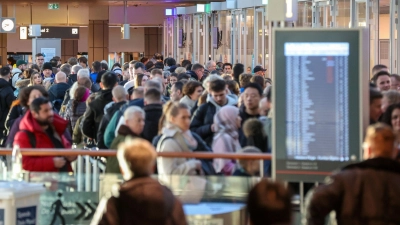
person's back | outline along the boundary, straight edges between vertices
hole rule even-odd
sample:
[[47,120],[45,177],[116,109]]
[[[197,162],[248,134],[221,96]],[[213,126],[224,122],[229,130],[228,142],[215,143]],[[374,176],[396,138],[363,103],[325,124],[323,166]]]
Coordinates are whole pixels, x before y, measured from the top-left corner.
[[103,199],[100,203],[91,224],[110,225],[130,225],[134,224],[141,225],[183,225],[187,224],[181,203],[177,200],[169,189],[150,177],[152,173],[156,158],[156,152],[153,146],[148,142],[142,139],[138,138],[126,141],[119,147],[117,155],[121,170],[124,178],[127,181],[121,185],[118,192],[108,199]]
[[326,215],[331,211],[336,211],[338,225],[381,225],[400,224],[400,198],[398,194],[400,191],[400,164],[394,160],[397,151],[394,146],[395,135],[389,126],[378,123],[368,128],[366,139],[364,146],[364,158],[369,158],[362,162],[345,167],[342,171],[333,176],[329,184],[322,185],[315,189],[309,197],[309,202],[307,219],[309,225],[313,225],[324,224]]
[[9,111],[11,107],[11,105],[15,98],[13,93],[13,89],[9,81],[10,77],[10,68],[6,67],[0,69],[0,137],[1,139],[3,135],[3,131],[5,128],[5,122]]

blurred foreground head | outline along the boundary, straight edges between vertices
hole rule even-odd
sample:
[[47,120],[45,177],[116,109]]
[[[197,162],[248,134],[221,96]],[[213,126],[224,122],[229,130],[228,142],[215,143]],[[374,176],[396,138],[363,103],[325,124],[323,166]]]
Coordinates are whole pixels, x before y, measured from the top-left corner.
[[370,125],[367,129],[365,140],[363,145],[364,153],[364,159],[375,158],[379,157],[390,158],[395,158],[397,154],[396,143],[397,143],[396,139],[396,135],[393,131],[391,127],[383,123],[377,123],[373,125]]
[[119,145],[118,149],[117,156],[120,166],[121,171],[125,180],[129,180],[135,177],[143,177],[150,176],[153,172],[153,168],[155,164],[156,156],[157,156],[155,148],[148,141],[138,138],[133,139],[127,139],[126,141]]
[[290,225],[292,220],[292,216],[291,195],[290,191],[281,183],[273,182],[263,179],[256,185],[252,189],[249,193],[247,203],[247,209],[249,213],[251,225]]

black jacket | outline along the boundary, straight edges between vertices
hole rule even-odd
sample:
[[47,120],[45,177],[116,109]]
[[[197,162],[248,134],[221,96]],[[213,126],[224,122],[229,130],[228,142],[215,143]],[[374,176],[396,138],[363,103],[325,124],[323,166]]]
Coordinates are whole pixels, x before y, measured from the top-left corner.
[[104,209],[98,207],[98,210],[104,214],[98,223],[94,218],[93,224],[106,225],[129,225],[133,224],[148,225],[185,225],[187,224],[182,205],[175,197],[169,189],[150,177],[141,177],[137,178],[134,178],[122,184],[119,190],[119,194],[109,198]]
[[98,94],[96,98],[89,104],[84,115],[83,121],[82,124],[82,133],[86,136],[90,138],[95,139],[97,138],[97,132],[99,129],[100,123],[103,117],[104,113],[104,109],[107,104],[112,101],[112,91],[113,90],[110,89],[106,90],[101,90]]
[[162,115],[162,105],[160,104],[151,104],[144,106],[145,116],[145,124],[144,129],[142,133],[142,137],[150,142],[152,141],[155,136],[157,136],[158,132],[159,121]]
[[216,108],[212,103],[208,102],[199,107],[193,115],[190,127],[191,131],[199,135],[206,142],[208,146],[212,145],[213,138],[213,134],[214,134],[211,129],[211,127],[213,123],[213,119],[216,112]]
[[110,107],[106,110],[106,115],[105,113],[99,125],[99,129],[97,133],[97,137],[98,143],[97,145],[99,149],[107,149],[107,147],[104,143],[104,133],[113,115],[124,105],[126,105],[127,102],[126,101],[122,101],[122,102],[115,103]]
[[3,131],[5,128],[5,122],[10,109],[12,103],[15,99],[14,93],[14,90],[9,82],[4,79],[0,78],[0,136],[2,136]]
[[70,74],[68,77],[68,81],[67,81],[70,86],[72,86],[77,80],[77,74]]
[[6,120],[5,127],[8,130],[10,130],[14,123],[16,119],[23,115],[24,115],[24,111],[23,107],[19,104],[11,108],[8,115]]
[[[241,126],[238,133],[239,133],[239,141],[242,147],[249,146],[250,144],[248,138],[246,138],[243,132],[243,125],[246,120],[253,118],[258,118],[260,117],[259,113],[258,115],[251,115],[246,112],[246,109],[244,105],[242,105],[239,110],[239,116],[240,116],[242,120],[241,122]],[[265,146],[264,144],[262,149],[260,146],[255,146],[257,147],[264,152]]]
[[56,100],[64,100],[64,99],[66,92],[70,87],[70,85],[66,83],[60,83],[52,85],[48,91],[49,95],[49,100],[52,102]]
[[355,164],[347,166],[339,173],[333,176],[331,181],[328,184],[319,186],[309,198],[307,210],[307,219],[309,225],[321,225],[325,224],[325,217],[332,211],[336,211],[336,216],[338,225],[391,225],[400,224],[400,163],[391,159],[381,158],[374,158]]

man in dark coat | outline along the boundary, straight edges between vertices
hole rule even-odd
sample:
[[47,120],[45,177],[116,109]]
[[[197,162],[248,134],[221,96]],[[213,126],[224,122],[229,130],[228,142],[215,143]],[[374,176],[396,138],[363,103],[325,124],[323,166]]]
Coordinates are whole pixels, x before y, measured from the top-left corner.
[[143,109],[144,109],[145,113],[145,124],[144,129],[142,133],[142,137],[148,141],[151,142],[156,135],[157,137],[158,131],[159,121],[162,115],[163,111],[162,103],[161,98],[161,92],[158,90],[153,88],[146,91],[144,98],[145,105]]
[[214,132],[217,130],[213,122],[214,120],[214,116],[220,109],[222,107],[226,105],[230,105],[232,106],[237,105],[237,99],[230,98],[226,93],[226,84],[224,80],[215,80],[210,83],[210,94],[207,99],[207,103],[200,106],[193,115],[190,127],[191,131],[197,133],[207,144],[207,145],[211,146],[213,138]]
[[188,73],[191,77],[190,80],[200,81],[201,82],[205,79],[204,72],[205,70],[203,65],[199,64],[194,64],[191,69],[192,70],[187,71],[187,75]]
[[100,123],[99,128],[97,135],[98,145],[96,146],[100,149],[107,149],[107,147],[104,143],[104,133],[113,115],[123,106],[127,104],[128,97],[128,93],[127,92],[123,86],[117,85],[119,86],[114,87],[112,91],[113,98],[113,102],[108,104],[104,110],[106,112],[105,113]]
[[103,75],[101,79],[101,83],[102,89],[99,93],[95,100],[92,101],[88,106],[86,111],[84,115],[82,127],[82,133],[86,136],[93,139],[97,139],[97,131],[99,130],[99,126],[104,114],[104,109],[106,105],[112,101],[112,90],[117,84],[118,80],[117,76],[114,72],[110,71]]
[[121,170],[126,181],[120,187],[118,193],[113,193],[113,196],[108,199],[103,199],[100,203],[96,213],[91,224],[108,225],[129,225],[134,224],[147,225],[154,224],[177,225],[185,225],[187,224],[181,203],[174,196],[169,189],[150,177],[153,172],[156,156],[155,148],[148,142],[142,139],[137,138],[132,140],[126,141],[120,149],[117,155]]
[[67,77],[65,73],[63,72],[58,72],[55,77],[55,84],[51,86],[49,90],[48,91],[49,95],[49,99],[52,103],[55,109],[59,112],[61,108],[65,95],[66,91],[70,88],[70,86],[67,82]]
[[378,123],[368,127],[364,145],[364,155],[365,161],[348,166],[343,169],[338,174],[334,175],[328,184],[319,186],[309,198],[309,204],[307,208],[308,213],[307,218],[309,225],[321,225],[325,224],[325,217],[332,211],[336,211],[337,225],[350,225],[383,224],[387,225],[392,224],[400,224],[400,163],[394,160],[398,152],[396,144],[396,136],[390,127],[382,123]]
[[5,129],[5,122],[12,103],[15,99],[13,92],[15,92],[14,91],[10,82],[11,72],[10,68],[8,67],[2,67],[0,70],[0,138],[4,137],[3,136],[3,132]]

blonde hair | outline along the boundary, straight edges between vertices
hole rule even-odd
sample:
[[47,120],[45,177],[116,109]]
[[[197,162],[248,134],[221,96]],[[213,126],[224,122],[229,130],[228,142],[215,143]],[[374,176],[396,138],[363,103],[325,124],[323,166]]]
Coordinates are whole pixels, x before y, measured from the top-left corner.
[[365,144],[367,144],[371,149],[375,156],[388,157],[392,157],[396,140],[396,136],[391,127],[383,123],[377,123],[373,125],[372,125],[367,128],[367,131],[365,139]]
[[153,145],[149,142],[145,140],[140,138],[136,138],[132,139],[128,138],[118,146],[117,158],[124,178],[126,180],[132,179],[133,177],[146,176],[150,176],[153,172],[153,168],[157,156],[156,151]]
[[159,134],[161,134],[162,130],[166,123],[166,121],[169,121],[171,117],[174,117],[178,115],[180,109],[188,109],[189,111],[189,107],[186,104],[182,103],[175,102],[171,101],[168,101],[163,107],[163,112],[161,117],[159,121]]

